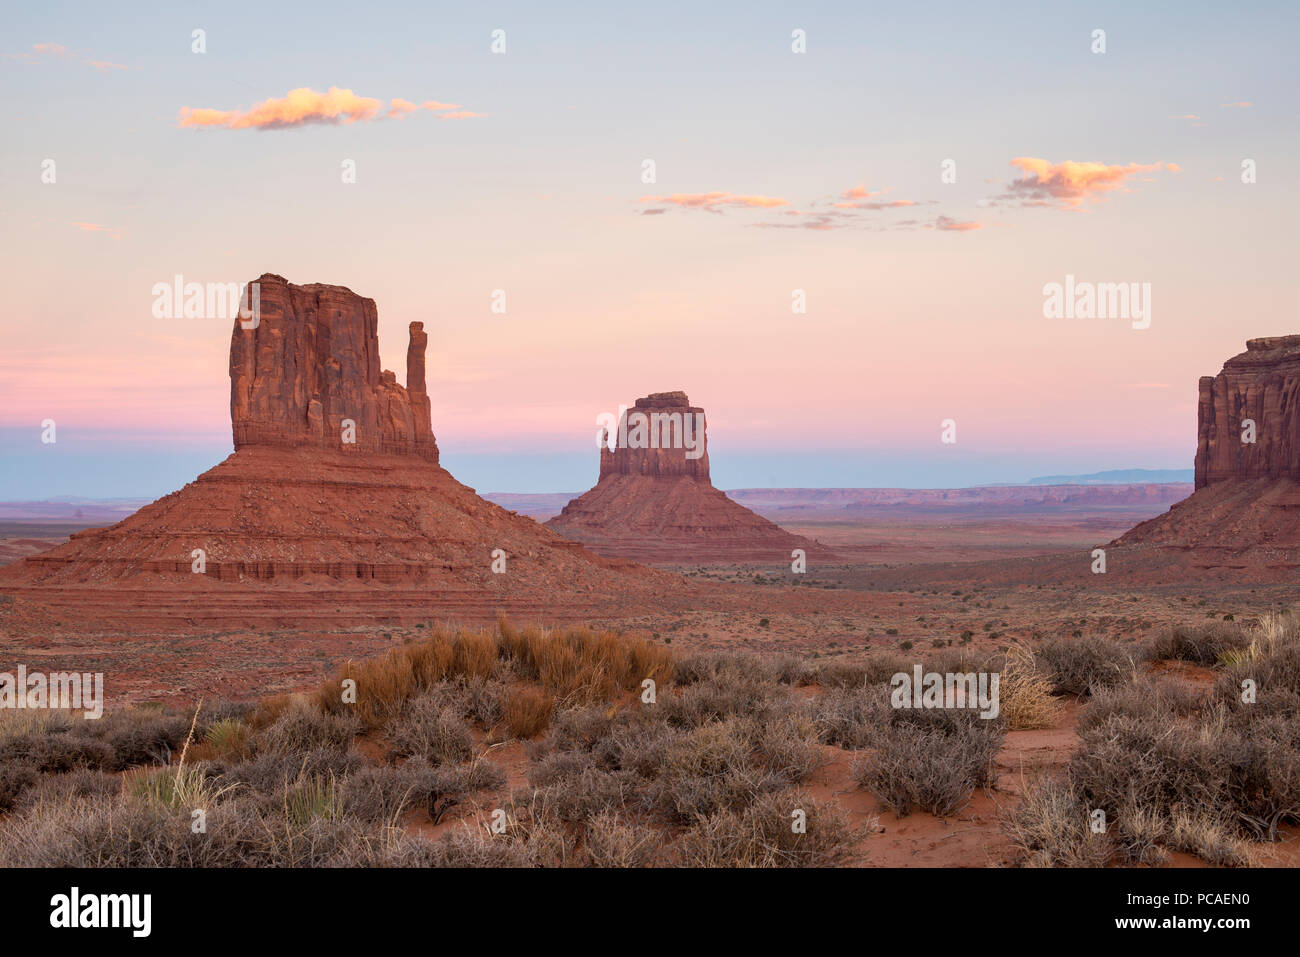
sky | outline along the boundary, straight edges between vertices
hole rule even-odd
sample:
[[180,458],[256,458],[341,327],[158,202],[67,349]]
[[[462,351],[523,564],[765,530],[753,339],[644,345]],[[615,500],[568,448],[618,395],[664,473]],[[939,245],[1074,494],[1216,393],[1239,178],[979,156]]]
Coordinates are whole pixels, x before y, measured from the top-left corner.
[[[1197,384],[1254,337],[1299,332],[1290,306],[1298,211],[1296,4],[899,4],[393,4],[47,4],[13,8],[0,35],[0,202],[6,299],[0,318],[0,500],[163,495],[229,454],[229,319],[156,317],[155,283],[248,281],[263,273],[346,286],[377,301],[382,364],[404,378],[407,323],[425,322],[434,429],[446,468],[479,491],[581,491],[596,481],[595,417],[652,392],[683,390],[708,413],[711,469],[718,487],[954,487],[1117,468],[1190,468],[1195,451]],[[1045,286],[1136,282],[1146,318],[1047,316]],[[949,418],[957,441],[940,441]]]

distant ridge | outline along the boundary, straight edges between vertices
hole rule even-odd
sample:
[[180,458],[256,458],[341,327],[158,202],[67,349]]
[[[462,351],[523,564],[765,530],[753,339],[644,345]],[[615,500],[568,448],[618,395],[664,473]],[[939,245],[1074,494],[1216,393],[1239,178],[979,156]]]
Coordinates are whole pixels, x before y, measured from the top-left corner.
[[1122,470],[1109,470],[1080,475],[1060,475],[1036,477],[1028,480],[1027,485],[1059,485],[1078,484],[1085,485],[1108,484],[1167,484],[1192,482],[1194,477],[1194,469],[1124,469]]

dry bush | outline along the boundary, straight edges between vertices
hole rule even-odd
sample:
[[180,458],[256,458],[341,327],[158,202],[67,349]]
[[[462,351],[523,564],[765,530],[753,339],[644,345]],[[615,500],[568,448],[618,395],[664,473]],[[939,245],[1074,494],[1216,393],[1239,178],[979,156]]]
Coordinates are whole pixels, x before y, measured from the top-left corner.
[[993,763],[1004,737],[1004,726],[1000,721],[981,719],[971,711],[895,709],[891,721],[871,749],[854,761],[853,774],[859,785],[870,790],[899,816],[908,815],[914,806],[937,816],[948,816],[964,806],[975,788],[992,782],[995,775]]
[[856,750],[870,746],[883,731],[891,720],[890,689],[886,683],[854,686],[832,686],[810,702],[809,708],[823,741],[843,748]]
[[751,758],[754,750],[754,724],[746,719],[734,717],[702,725],[672,740],[666,748],[660,773],[652,782],[647,793],[648,803],[677,823],[687,823],[720,810],[745,807],[759,794],[784,787],[788,782],[780,775],[764,768]]
[[455,764],[469,760],[474,754],[474,742],[470,727],[461,716],[459,710],[432,693],[412,698],[406,701],[399,714],[386,724],[385,733],[392,750],[397,755],[417,757],[436,765],[448,763]]
[[273,795],[282,791],[288,782],[307,775],[331,775],[341,778],[359,770],[365,762],[357,752],[321,748],[309,751],[293,753],[285,752],[260,754],[251,759],[234,763],[215,762],[202,766],[205,772],[222,784],[240,785],[243,789],[240,794],[243,798],[257,800],[258,796]]
[[1022,856],[1024,865],[1035,867],[1104,867],[1114,851],[1111,839],[1104,834],[1095,834],[1090,827],[1089,810],[1070,783],[1042,777],[1032,781],[1026,786],[1021,803],[1002,818],[1002,827]]
[[1243,650],[1251,643],[1248,633],[1238,625],[1226,622],[1203,625],[1177,624],[1151,642],[1148,654],[1152,660],[1181,660],[1205,666],[1212,666],[1220,662],[1226,654]]
[[1215,866],[1242,867],[1252,866],[1255,862],[1251,849],[1226,827],[1208,815],[1180,810],[1175,811],[1169,824],[1169,842],[1173,849],[1190,853]]
[[530,738],[544,730],[549,722],[554,706],[554,700],[548,692],[532,687],[523,686],[511,690],[502,704],[502,720],[509,735],[516,738]]
[[661,687],[672,681],[675,667],[674,658],[668,650],[640,638],[625,638],[612,631],[593,632],[580,628],[551,631],[535,628],[515,629],[503,620],[497,622],[502,653],[514,663],[521,678],[540,683],[544,689],[567,705],[611,701],[621,691],[639,689],[645,678],[651,678]]
[[291,704],[272,722],[254,735],[253,742],[258,753],[279,754],[299,754],[319,749],[347,752],[359,730],[359,723],[352,715],[324,713],[308,702],[300,701]]
[[1116,642],[1097,637],[1062,638],[1045,646],[1039,650],[1039,657],[1052,675],[1055,693],[1088,694],[1093,690],[1135,680],[1139,658]]
[[1172,723],[1178,718],[1191,716],[1200,709],[1205,697],[1194,688],[1177,681],[1156,681],[1144,678],[1134,682],[1097,689],[1089,698],[1085,707],[1080,711],[1078,729],[1082,733],[1098,726],[1114,715]]
[[604,810],[587,819],[584,830],[583,848],[589,865],[604,868],[627,868],[652,866],[664,839],[664,835],[655,829],[628,819],[616,810]]
[[564,775],[554,775],[555,768],[551,768],[550,783],[540,787],[534,784],[530,797],[553,818],[567,824],[580,824],[602,812],[621,809],[632,803],[641,781],[634,773],[623,771],[611,772],[589,766]]
[[1052,697],[1053,681],[1039,670],[1033,651],[1022,644],[1014,644],[1008,648],[1000,679],[999,693],[1000,711],[1010,731],[1053,728],[1060,719],[1062,708],[1061,702]]
[[26,792],[37,784],[41,777],[37,765],[30,761],[12,759],[0,762],[0,814],[8,812],[15,807]]
[[[674,849],[681,866],[700,867],[826,867],[841,866],[853,860],[856,842],[862,837],[837,807],[817,804],[806,792],[781,791],[762,795],[741,810],[721,809],[700,818],[679,839]],[[795,832],[795,811],[804,811],[804,833]]]
[[771,719],[757,726],[753,734],[754,759],[759,766],[778,776],[788,785],[800,784],[829,762],[822,748],[818,728],[811,718],[803,714],[790,714]]
[[[38,804],[45,803],[63,803],[78,799],[102,800],[111,798],[121,793],[123,788],[122,779],[116,774],[99,770],[81,769],[66,773],[38,776],[29,788],[22,792],[15,807],[25,811]],[[0,782],[4,779],[6,766],[0,764]]]
[[468,678],[488,678],[492,673],[498,660],[498,648],[493,636],[484,632],[459,632],[453,640],[453,668],[456,675]]

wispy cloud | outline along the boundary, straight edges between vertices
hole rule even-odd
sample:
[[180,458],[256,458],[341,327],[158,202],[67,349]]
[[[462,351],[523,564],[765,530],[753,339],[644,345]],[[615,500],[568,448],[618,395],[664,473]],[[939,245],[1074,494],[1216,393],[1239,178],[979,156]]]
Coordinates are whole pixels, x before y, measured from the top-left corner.
[[62,44],[50,42],[34,43],[29,52],[3,54],[3,58],[25,63],[36,63],[61,60],[72,61],[79,61],[102,72],[110,70],[124,70],[131,69],[127,65],[100,59],[86,60]]
[[267,99],[246,110],[228,110],[182,107],[179,114],[179,126],[185,128],[257,129],[262,130],[289,129],[309,125],[346,125],[385,117],[399,119],[419,111],[432,112],[441,119],[465,119],[481,117],[487,115],[460,109],[460,105],[427,100],[420,104],[401,98],[392,98],[386,111],[382,100],[358,95],[351,89],[332,87],[324,93],[305,87],[292,90],[284,97]]
[[83,222],[74,222],[72,225],[85,232],[102,233],[109,235],[114,240],[120,240],[124,231],[123,229],[95,223]]
[[929,228],[933,228],[940,231],[946,231],[961,232],[977,230],[983,227],[983,224],[975,221],[962,221],[956,220],[944,215],[939,215]]
[[752,194],[739,194],[723,191],[714,191],[705,193],[678,193],[665,196],[641,196],[638,201],[644,204],[657,204],[720,213],[725,208],[730,207],[766,209],[791,205],[790,201],[783,198]]
[[1010,164],[1027,174],[1008,184],[1004,193],[989,201],[989,205],[1014,204],[1026,206],[1040,206],[1070,210],[1080,209],[1086,201],[1098,202],[1109,192],[1119,189],[1127,191],[1129,179],[1139,174],[1165,170],[1176,173],[1182,170],[1177,164],[1168,162],[1115,164],[1068,161],[1056,163],[1037,157],[1016,157]]
[[1242,109],[1253,107],[1253,103],[1249,101],[1236,101],[1221,104],[1219,108]]

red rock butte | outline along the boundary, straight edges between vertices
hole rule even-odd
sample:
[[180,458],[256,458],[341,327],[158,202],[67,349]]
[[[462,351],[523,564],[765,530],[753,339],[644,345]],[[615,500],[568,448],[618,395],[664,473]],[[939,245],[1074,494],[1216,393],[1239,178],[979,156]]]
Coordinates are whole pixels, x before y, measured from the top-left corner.
[[836,560],[836,555],[820,543],[791,533],[735,502],[711,484],[707,446],[707,425],[703,409],[691,405],[684,391],[657,393],[637,400],[620,418],[613,450],[607,441],[601,448],[598,484],[568,504],[546,525],[604,555],[654,563],[727,562],[790,564],[795,549],[803,549],[807,559]]
[[[594,554],[533,521],[482,499],[439,466],[424,375],[426,339],[422,323],[411,322],[405,388],[379,366],[376,303],[338,285],[293,285],[270,273],[260,278],[260,319],[235,321],[230,350],[231,410],[235,453],[197,479],[112,526],[79,532],[66,544],[0,569],[8,593],[35,601],[75,618],[157,625],[292,626],[449,618],[480,621],[499,613],[556,620],[600,617],[622,602],[663,605],[666,592],[685,597],[692,587],[676,576]],[[504,573],[493,572],[494,555],[505,559]]]
[[1260,577],[1292,577],[1300,565],[1300,335],[1248,340],[1246,351],[1226,361],[1220,374],[1199,379],[1198,414],[1198,443],[1195,460],[1195,492],[1161,516],[1139,524],[1115,542],[1119,545],[1145,545],[1183,550],[1187,562],[1204,569],[1241,569]]

